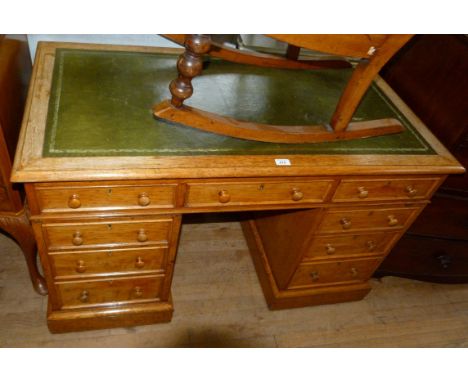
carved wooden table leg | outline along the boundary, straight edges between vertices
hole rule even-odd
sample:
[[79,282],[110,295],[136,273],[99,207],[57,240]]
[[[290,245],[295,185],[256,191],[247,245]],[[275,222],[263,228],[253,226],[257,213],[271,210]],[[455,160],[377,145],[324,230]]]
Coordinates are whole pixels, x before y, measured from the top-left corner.
[[47,295],[48,292],[45,280],[40,274],[37,267],[37,249],[33,231],[25,210],[23,210],[17,213],[3,213],[0,217],[0,228],[9,234],[18,244],[21,248],[25,257],[28,269],[33,286],[37,293],[43,295]]

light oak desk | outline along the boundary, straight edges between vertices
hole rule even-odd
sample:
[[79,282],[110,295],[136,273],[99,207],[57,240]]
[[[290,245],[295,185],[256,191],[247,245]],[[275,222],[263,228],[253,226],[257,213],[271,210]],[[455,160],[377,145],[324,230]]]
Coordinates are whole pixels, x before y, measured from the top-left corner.
[[[13,173],[13,181],[25,183],[32,221],[49,292],[48,325],[53,332],[138,325],[168,321],[172,318],[171,282],[176,266],[177,243],[183,214],[201,212],[247,211],[243,226],[266,299],[272,309],[285,308],[362,299],[369,291],[368,279],[387,253],[429,201],[431,196],[447,175],[464,170],[381,79],[370,89],[355,116],[355,120],[388,117],[400,118],[406,132],[390,136],[346,142],[286,145],[261,143],[223,137],[156,120],[152,115],[152,106],[168,96],[167,85],[176,73],[175,62],[179,51],[165,49],[45,43],[39,46]],[[327,120],[349,71],[291,71],[249,67],[214,60],[197,80],[196,92],[190,103],[242,119],[281,124]]]

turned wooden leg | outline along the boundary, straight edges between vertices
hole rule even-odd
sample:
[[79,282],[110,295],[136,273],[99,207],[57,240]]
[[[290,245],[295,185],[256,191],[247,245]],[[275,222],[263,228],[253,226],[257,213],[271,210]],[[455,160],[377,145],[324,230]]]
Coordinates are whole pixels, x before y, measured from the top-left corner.
[[37,267],[37,248],[32,227],[24,210],[18,213],[4,214],[0,216],[0,228],[12,236],[21,248],[25,257],[29,273],[33,286],[37,293],[44,295],[48,294],[46,283],[44,279],[40,274]]
[[193,88],[191,82],[194,77],[201,74],[203,65],[203,55],[209,51],[211,46],[211,38],[207,35],[186,35],[185,42],[185,51],[179,58],[177,62],[177,67],[179,74],[178,78],[171,82],[169,88],[172,95],[171,104],[177,108],[182,106],[185,99],[189,98],[193,92]]

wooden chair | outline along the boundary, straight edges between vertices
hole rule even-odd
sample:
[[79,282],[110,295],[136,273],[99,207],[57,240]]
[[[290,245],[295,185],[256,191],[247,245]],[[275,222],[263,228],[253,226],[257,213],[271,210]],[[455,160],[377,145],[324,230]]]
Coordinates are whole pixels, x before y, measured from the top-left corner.
[[296,126],[273,125],[242,121],[212,113],[184,105],[184,101],[192,95],[193,89],[191,80],[202,73],[203,55],[208,53],[212,56],[238,63],[268,67],[304,70],[330,68],[339,69],[350,67],[349,63],[344,59],[304,61],[282,57],[236,50],[212,42],[209,35],[166,35],[173,41],[184,44],[185,50],[177,62],[178,78],[172,81],[169,87],[173,99],[164,101],[154,107],[154,113],[156,117],[214,133],[245,139],[268,142],[287,143],[299,143],[329,141],[360,138],[403,132],[403,127],[400,122],[392,118],[358,122],[351,122],[352,117],[362,98],[383,65],[410,39],[413,35],[285,35],[275,34],[270,37],[289,44],[288,57],[298,56],[299,47],[336,55],[349,57],[359,60],[339,100],[329,124]]

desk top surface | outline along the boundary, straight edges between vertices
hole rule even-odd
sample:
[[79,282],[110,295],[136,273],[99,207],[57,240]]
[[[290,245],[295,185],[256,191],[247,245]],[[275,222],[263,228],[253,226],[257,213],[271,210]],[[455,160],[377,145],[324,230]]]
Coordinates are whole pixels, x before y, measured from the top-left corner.
[[[17,153],[13,177],[15,181],[81,180],[104,179],[303,175],[402,172],[414,173],[429,172],[449,173],[461,171],[461,167],[383,81],[379,79],[366,94],[352,120],[356,121],[391,117],[399,119],[406,129],[403,133],[357,140],[310,144],[273,144],[230,138],[155,119],[152,114],[152,106],[169,96],[168,84],[177,74],[175,64],[179,51],[166,49],[55,43],[42,43],[38,51],[21,138]],[[349,75],[350,70],[282,70],[261,68],[212,60],[201,75],[194,80],[195,93],[187,104],[240,119],[275,124],[315,124],[328,122]],[[275,158],[289,158],[292,166],[277,168]]]

